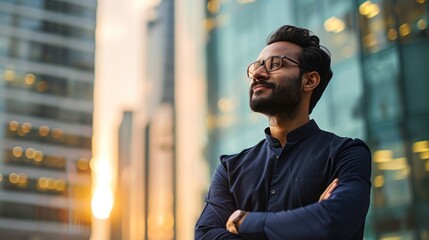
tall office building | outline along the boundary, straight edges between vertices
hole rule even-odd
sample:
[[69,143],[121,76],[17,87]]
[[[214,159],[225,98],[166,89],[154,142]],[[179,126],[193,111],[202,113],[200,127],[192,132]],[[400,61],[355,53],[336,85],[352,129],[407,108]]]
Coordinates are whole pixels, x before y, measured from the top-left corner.
[[0,148],[2,152],[0,159],[0,235],[2,239],[88,239],[91,232],[91,216],[90,205],[91,177],[89,163],[91,157],[94,63],[96,0],[0,0],[0,124]]
[[356,0],[352,1],[334,0],[297,0],[281,1],[245,0],[229,1],[207,0],[207,53],[208,105],[209,147],[207,152],[212,172],[217,164],[219,155],[233,153],[250,146],[263,137],[262,130],[267,124],[263,117],[257,117],[248,110],[248,85],[245,74],[247,65],[257,57],[267,35],[281,25],[290,24],[308,28],[321,37],[321,43],[328,47],[332,54],[334,77],[311,117],[316,119],[321,128],[333,131],[340,135],[364,138],[373,152],[373,178],[372,201],[367,220],[365,239],[429,239],[429,138],[429,80],[429,69],[427,65],[429,53],[428,15],[429,9],[427,0],[376,0],[370,1]]
[[122,240],[145,239],[145,201],[144,197],[145,187],[144,181],[145,177],[144,173],[143,150],[143,128],[142,123],[145,121],[140,117],[141,113],[131,111],[123,112],[123,118],[119,129],[118,142],[118,153],[117,180],[114,205],[110,217],[110,239],[115,240]]
[[131,193],[134,186],[132,185],[129,177],[132,172],[133,167],[131,164],[132,141],[131,141],[133,129],[132,127],[133,121],[133,112],[124,112],[122,121],[119,129],[118,144],[118,156],[117,185],[114,204],[110,217],[110,239],[118,239],[127,240],[132,239],[129,232],[131,215],[130,203]]
[[174,140],[175,136],[174,75],[175,68],[174,37],[174,12],[175,4],[173,0],[163,0],[159,1],[151,1],[150,5],[147,10],[146,55],[145,73],[144,85],[148,88],[143,100],[145,104],[144,109],[145,120],[144,141],[144,173],[144,201],[145,205],[144,209],[145,239],[175,239],[176,222],[175,213],[175,201],[176,197],[175,186],[175,149]]

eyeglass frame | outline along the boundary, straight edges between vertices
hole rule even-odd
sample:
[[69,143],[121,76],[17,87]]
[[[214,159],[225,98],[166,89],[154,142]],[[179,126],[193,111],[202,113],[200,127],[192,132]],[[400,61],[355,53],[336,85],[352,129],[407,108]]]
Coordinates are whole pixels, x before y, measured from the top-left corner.
[[[283,55],[284,56],[271,56],[265,59],[266,60],[257,61],[250,63],[247,68],[247,76],[249,79],[253,79],[253,74],[252,72],[252,77],[250,77],[249,72],[250,65],[251,66],[256,63],[259,63],[259,67],[255,69],[255,71],[261,67],[262,65],[267,73],[275,71],[279,69],[283,66],[283,59],[286,59],[294,63],[300,67],[304,69],[309,70],[309,68],[303,65],[297,61],[292,59],[288,57]],[[280,66],[277,68],[273,70],[268,70],[266,66],[267,59],[277,57],[281,58]]]

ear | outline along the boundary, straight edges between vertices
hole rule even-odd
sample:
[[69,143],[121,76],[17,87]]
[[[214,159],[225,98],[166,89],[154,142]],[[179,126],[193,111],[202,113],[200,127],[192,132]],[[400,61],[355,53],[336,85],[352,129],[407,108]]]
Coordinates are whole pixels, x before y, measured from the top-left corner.
[[304,74],[303,79],[303,90],[304,92],[308,92],[312,91],[319,85],[320,81],[320,75],[315,71],[314,71]]

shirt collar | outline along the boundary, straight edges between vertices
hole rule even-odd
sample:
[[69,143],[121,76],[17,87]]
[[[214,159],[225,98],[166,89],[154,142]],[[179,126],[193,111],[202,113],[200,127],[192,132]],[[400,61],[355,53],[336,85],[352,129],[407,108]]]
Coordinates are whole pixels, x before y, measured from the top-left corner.
[[[287,142],[290,143],[294,143],[306,138],[320,131],[320,129],[315,121],[312,119],[307,123],[295,129],[288,133],[287,138]],[[264,130],[266,138],[266,139],[271,146],[276,147],[280,147],[281,145],[279,141],[275,138],[271,136],[269,127],[268,127]]]

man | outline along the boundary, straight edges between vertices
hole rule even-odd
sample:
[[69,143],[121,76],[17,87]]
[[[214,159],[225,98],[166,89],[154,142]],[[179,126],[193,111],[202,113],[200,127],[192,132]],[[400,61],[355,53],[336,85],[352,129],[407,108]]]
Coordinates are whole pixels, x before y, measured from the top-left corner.
[[309,30],[290,26],[282,26],[267,38],[267,45],[260,53],[257,61],[248,66],[247,75],[251,79],[250,90],[250,106],[253,111],[262,113],[268,117],[269,126],[265,131],[265,139],[254,146],[235,155],[221,156],[221,163],[215,171],[209,191],[206,198],[206,205],[196,225],[195,239],[266,239],[273,240],[326,239],[333,240],[362,239],[366,214],[369,206],[370,196],[371,154],[365,143],[358,139],[340,137],[332,133],[321,130],[309,116],[325,89],[332,76],[330,55],[319,44],[319,37],[310,34]]

